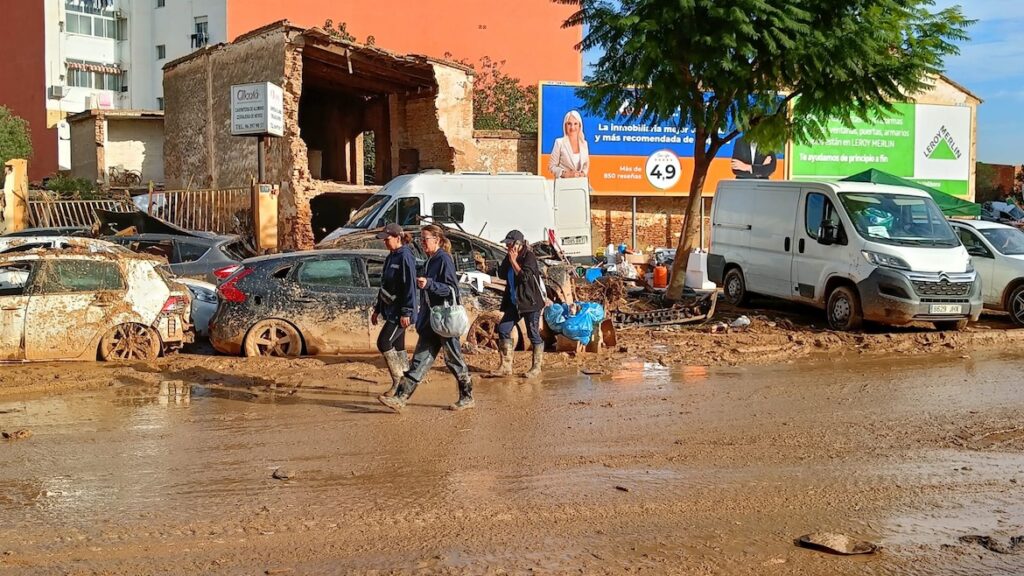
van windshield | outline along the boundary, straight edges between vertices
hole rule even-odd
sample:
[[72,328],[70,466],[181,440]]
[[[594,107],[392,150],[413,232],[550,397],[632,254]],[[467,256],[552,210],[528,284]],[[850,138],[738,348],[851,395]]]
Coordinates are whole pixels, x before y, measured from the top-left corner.
[[369,198],[352,216],[346,226],[350,228],[369,228],[376,219],[377,213],[390,197],[389,195],[377,194]]
[[906,246],[953,247],[959,245],[957,237],[940,210],[930,197],[862,192],[839,193],[840,200],[847,212],[858,234],[867,240],[891,245]]

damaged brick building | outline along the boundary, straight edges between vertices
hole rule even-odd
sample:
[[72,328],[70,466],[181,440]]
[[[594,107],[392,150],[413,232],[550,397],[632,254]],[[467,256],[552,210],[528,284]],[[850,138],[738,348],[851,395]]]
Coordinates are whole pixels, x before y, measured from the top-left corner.
[[[434,168],[446,171],[517,170],[529,161],[514,152],[518,145],[518,135],[474,134],[472,101],[473,77],[470,68],[422,56],[405,56],[342,40],[318,28],[302,29],[283,20],[240,36],[234,42],[203,49],[164,67],[165,121],[165,172],[168,188],[223,188],[249,185],[257,170],[256,138],[230,135],[230,85],[268,81],[284,88],[284,137],[266,139],[266,181],[281,184],[279,207],[279,245],[285,249],[310,247],[317,238],[348,220],[349,211],[360,204],[376,187],[401,174]],[[373,138],[373,161],[366,166],[365,148]]]

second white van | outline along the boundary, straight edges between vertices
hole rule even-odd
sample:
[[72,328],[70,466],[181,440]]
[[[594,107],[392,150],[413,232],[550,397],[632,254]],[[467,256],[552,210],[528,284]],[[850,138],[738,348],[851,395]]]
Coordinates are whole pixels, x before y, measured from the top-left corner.
[[968,253],[929,194],[912,188],[853,182],[816,182],[739,180],[720,182],[712,205],[712,231],[709,267],[712,279],[722,286],[727,301],[741,306],[754,293],[810,304],[825,310],[830,327],[839,330],[855,330],[866,320],[896,325],[919,321],[931,322],[940,330],[964,328],[969,320],[977,320],[982,309],[981,284]]

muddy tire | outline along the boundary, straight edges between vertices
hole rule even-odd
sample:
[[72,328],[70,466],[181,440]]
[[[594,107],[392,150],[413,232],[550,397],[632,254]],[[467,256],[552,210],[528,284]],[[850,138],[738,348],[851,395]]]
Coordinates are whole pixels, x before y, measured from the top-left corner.
[[161,349],[161,340],[159,335],[153,328],[140,324],[129,323],[116,326],[110,329],[101,339],[98,352],[99,358],[104,361],[120,361],[153,360],[159,357]]
[[960,320],[943,321],[933,322],[935,328],[940,331],[961,331],[965,330],[968,324],[968,319],[962,319]]
[[1010,315],[1011,320],[1019,327],[1024,327],[1024,283],[1014,289],[1010,294],[1005,305],[1005,309]]
[[858,294],[854,289],[846,286],[839,286],[830,293],[826,306],[826,315],[831,328],[838,331],[851,331],[860,329],[863,324],[863,316]]
[[243,343],[243,352],[246,357],[262,356],[267,357],[296,357],[302,354],[302,339],[297,329],[291,324],[283,320],[275,319],[268,319],[256,323],[249,331]]
[[[471,325],[466,338],[467,343],[476,347],[497,350],[497,346],[499,338],[497,329],[503,314],[500,312],[485,312],[478,315]],[[511,334],[513,342],[513,349],[518,348],[519,334],[517,327],[514,328]]]
[[724,296],[727,302],[735,306],[745,306],[749,301],[749,295],[745,286],[745,279],[741,269],[737,267],[733,267],[727,271],[723,279],[723,288]]

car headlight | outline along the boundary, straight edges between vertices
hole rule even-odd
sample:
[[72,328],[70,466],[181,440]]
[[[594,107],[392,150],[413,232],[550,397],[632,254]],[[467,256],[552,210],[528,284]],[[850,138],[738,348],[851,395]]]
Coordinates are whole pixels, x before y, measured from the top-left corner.
[[966,272],[968,273],[975,272],[975,268],[973,264],[973,258],[968,257],[968,260],[966,268]]
[[865,250],[862,253],[868,263],[876,266],[904,270],[911,270],[909,264],[899,257]]

